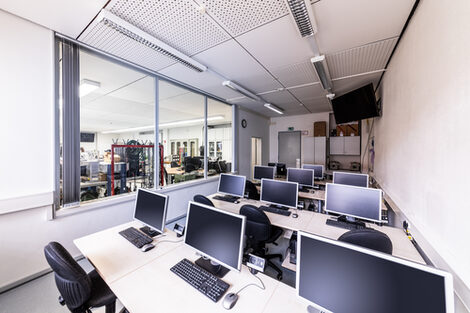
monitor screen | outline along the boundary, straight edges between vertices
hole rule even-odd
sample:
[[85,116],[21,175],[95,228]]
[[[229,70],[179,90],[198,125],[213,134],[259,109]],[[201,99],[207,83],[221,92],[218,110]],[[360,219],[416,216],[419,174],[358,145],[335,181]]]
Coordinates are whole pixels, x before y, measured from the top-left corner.
[[313,187],[314,183],[314,170],[308,169],[288,168],[287,171],[287,180],[290,182],[297,182],[300,186]]
[[186,225],[186,230],[184,242],[206,256],[219,263],[238,271],[240,271],[241,267],[243,250],[243,241],[245,230],[246,217],[244,216],[220,210],[216,208],[193,202],[189,202]]
[[254,173],[253,178],[256,180],[260,180],[264,178],[270,179],[274,179],[274,176],[276,168],[275,167],[267,166],[254,166]]
[[159,194],[155,192],[143,189],[138,189],[136,198],[135,207],[134,218],[139,221],[143,223],[151,228],[156,230],[162,233],[164,229],[165,225],[166,214],[167,208],[168,196],[166,195]]
[[228,174],[220,174],[219,180],[218,191],[220,193],[226,194],[239,197],[243,197],[244,195],[245,186],[246,178],[245,176],[234,175]]
[[274,204],[288,207],[293,208],[297,208],[298,198],[298,183],[266,179],[262,179],[261,184],[261,193],[260,200]]
[[372,83],[369,84],[341,96],[335,97],[332,101],[332,106],[336,123],[339,124],[355,121],[372,117],[379,116],[379,108],[376,100],[374,88]]
[[297,259],[297,292],[299,296],[309,301],[320,311],[338,313],[358,313],[373,312],[388,313],[407,312],[448,313],[453,312],[453,295],[452,276],[448,273],[430,267],[350,244],[313,235],[299,231],[298,236]]
[[368,188],[337,184],[326,183],[325,211],[373,221],[382,222],[381,218],[382,190],[373,188]]
[[342,184],[355,186],[362,187],[368,187],[368,184],[369,178],[367,174],[350,173],[346,172],[333,172],[333,183],[338,184]]
[[302,168],[305,169],[310,169],[314,170],[314,177],[318,179],[322,179],[324,175],[324,166],[322,165],[304,164]]

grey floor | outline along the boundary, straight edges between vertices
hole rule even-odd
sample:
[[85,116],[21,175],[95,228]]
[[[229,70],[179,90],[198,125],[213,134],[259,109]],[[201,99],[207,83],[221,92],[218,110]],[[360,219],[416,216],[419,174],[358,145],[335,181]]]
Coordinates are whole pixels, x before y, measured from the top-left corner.
[[[69,312],[66,307],[61,306],[58,302],[58,291],[56,287],[53,274],[49,273],[41,277],[1,294],[0,295],[0,313],[64,313]],[[287,250],[288,244],[288,240],[281,237],[278,241],[279,246],[269,245],[267,253],[274,254],[281,253],[284,257]],[[283,282],[291,286],[295,286],[295,272],[282,268],[280,260],[272,260],[276,264],[283,270]],[[85,258],[78,262],[87,272],[91,271],[93,267]],[[175,223],[185,226],[185,220],[184,218],[168,225],[167,228],[172,229]],[[265,273],[275,279],[277,274],[268,267]],[[104,313],[104,308],[93,309],[93,312],[97,312]],[[122,307],[118,300],[117,307],[117,313]]]

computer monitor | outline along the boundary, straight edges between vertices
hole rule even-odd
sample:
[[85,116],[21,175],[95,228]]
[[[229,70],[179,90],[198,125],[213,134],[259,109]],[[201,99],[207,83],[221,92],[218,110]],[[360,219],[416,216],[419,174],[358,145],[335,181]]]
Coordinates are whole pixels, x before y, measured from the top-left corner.
[[386,313],[409,312],[444,313],[454,312],[453,295],[453,280],[451,274],[431,267],[402,259],[386,254],[347,243],[329,239],[299,231],[297,242],[297,272],[296,287],[298,296],[310,302],[312,306],[323,312],[344,313],[354,313],[375,312]]
[[276,174],[279,176],[285,176],[286,174],[286,164],[282,163],[276,163]]
[[218,193],[220,193],[232,196],[239,197],[243,197],[245,189],[246,177],[244,176],[238,175],[226,174],[222,173],[219,177]]
[[303,164],[302,168],[305,169],[309,169],[314,170],[314,177],[317,179],[323,179],[324,175],[324,166],[322,165],[307,164]]
[[260,200],[272,204],[285,207],[292,208],[297,208],[298,200],[298,183],[294,182],[281,181],[268,179],[261,179],[261,191]]
[[260,180],[264,178],[270,179],[274,179],[275,172],[276,168],[271,166],[263,166],[257,165],[255,166],[254,167],[254,171],[253,178],[256,180]]
[[149,190],[139,188],[136,197],[134,213],[134,219],[148,226],[141,230],[152,236],[154,236],[163,232],[165,225],[168,201],[168,196]]
[[[190,201],[188,205],[184,243],[197,250],[201,255],[229,268],[237,271],[241,270],[242,259],[243,253],[246,217],[238,214],[228,212],[209,206]],[[223,276],[223,269],[218,265],[200,259],[195,263],[218,276]]]
[[313,187],[314,185],[314,170],[309,169],[289,168],[287,170],[287,181],[292,182],[296,182],[298,183],[300,187]]
[[325,207],[325,211],[355,218],[377,222],[384,222],[381,220],[382,200],[382,190],[373,188],[368,188],[345,185],[327,183],[326,186]]
[[368,187],[369,177],[367,174],[352,173],[344,172],[333,172],[333,183],[338,184],[342,184],[361,187]]

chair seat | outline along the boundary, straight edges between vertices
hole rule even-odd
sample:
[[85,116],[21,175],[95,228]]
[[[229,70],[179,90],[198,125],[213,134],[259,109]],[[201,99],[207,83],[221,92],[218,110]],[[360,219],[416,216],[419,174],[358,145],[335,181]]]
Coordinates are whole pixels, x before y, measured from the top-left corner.
[[99,307],[107,305],[112,303],[116,300],[116,296],[114,294],[108,286],[95,270],[92,270],[88,275],[91,280],[92,284],[92,288],[91,295],[90,299],[86,302],[89,307]]

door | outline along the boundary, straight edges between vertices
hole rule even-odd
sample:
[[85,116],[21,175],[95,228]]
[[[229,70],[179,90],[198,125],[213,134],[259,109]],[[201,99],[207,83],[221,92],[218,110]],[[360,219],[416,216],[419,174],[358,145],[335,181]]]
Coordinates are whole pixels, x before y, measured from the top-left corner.
[[251,177],[253,177],[253,169],[255,165],[262,165],[262,139],[257,137],[252,137],[251,142],[251,166],[250,170],[251,174]]
[[343,136],[339,136],[337,137],[330,137],[330,155],[343,155],[344,153],[344,138]]
[[301,131],[288,131],[284,132],[278,132],[278,163],[285,163],[287,168],[292,167],[296,168],[296,160],[301,158]]
[[360,137],[358,136],[347,136],[349,137],[345,137],[344,152],[347,155],[360,155]]

